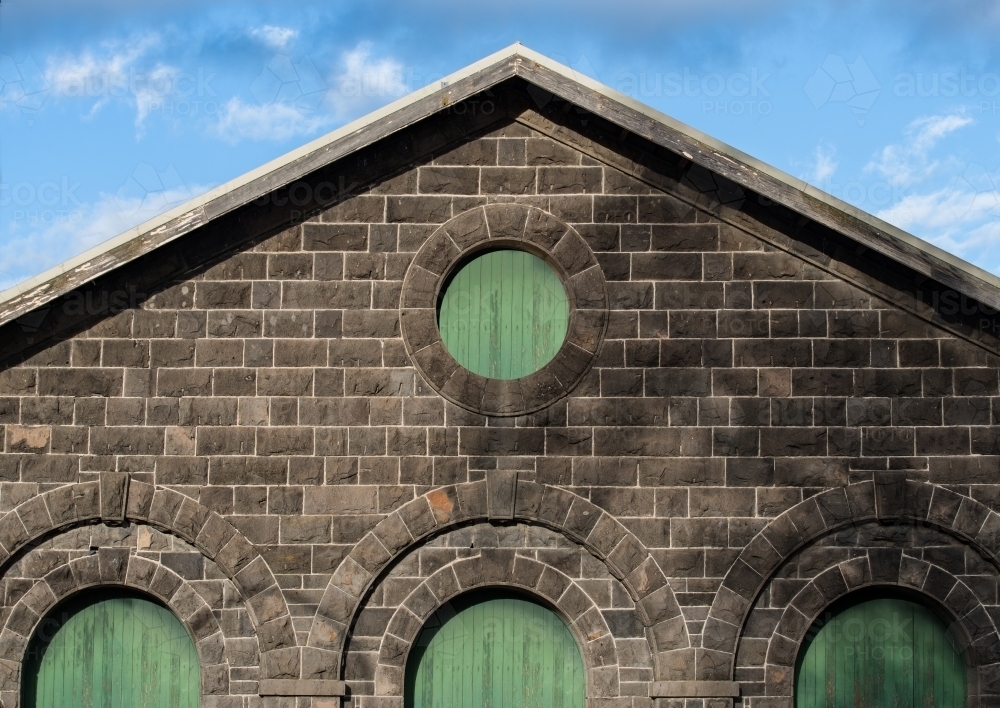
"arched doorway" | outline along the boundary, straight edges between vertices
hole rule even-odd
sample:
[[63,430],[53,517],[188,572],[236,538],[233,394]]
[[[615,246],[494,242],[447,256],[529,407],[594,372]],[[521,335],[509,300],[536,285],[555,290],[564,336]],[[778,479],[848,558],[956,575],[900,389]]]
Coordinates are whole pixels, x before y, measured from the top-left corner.
[[891,594],[851,597],[824,613],[807,635],[796,665],[795,708],[948,708],[966,706],[967,678],[966,666],[957,643],[946,625],[934,611],[910,598]]
[[188,632],[170,609],[139,595],[120,591],[100,590],[81,594],[57,607],[39,623],[29,645],[22,671],[23,708],[196,708],[200,705],[200,669],[197,651]]
[[405,688],[405,708],[466,708],[473,705],[494,708],[584,708],[586,679],[579,646],[564,621],[549,608],[527,596],[503,591],[481,591],[458,597],[440,608],[426,624],[408,657]]

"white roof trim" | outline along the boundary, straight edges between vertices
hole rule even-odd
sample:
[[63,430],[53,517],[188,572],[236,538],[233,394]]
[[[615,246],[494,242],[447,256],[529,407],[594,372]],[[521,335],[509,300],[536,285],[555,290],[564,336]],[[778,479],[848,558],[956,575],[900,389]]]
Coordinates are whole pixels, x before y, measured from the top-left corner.
[[972,275],[1000,289],[1000,276],[991,273],[840,199],[810,184],[692,127],[637,100],[627,94],[623,94],[585,75],[581,74],[526,47],[519,45],[514,45],[503,51],[515,50],[518,54],[555,72],[572,79],[594,92],[611,99],[635,111],[669,127],[754,170],[769,176],[865,223],[921,251]]
[[[1000,300],[1000,278],[928,242],[898,228],[823,191],[646,105],[519,44],[514,44],[327,134],[126,231],[42,273],[0,292],[0,307],[23,296],[26,301],[15,306],[0,318],[0,322],[8,321],[64,293],[52,289],[53,281],[75,269],[80,277],[73,288],[131,260],[126,258],[110,264],[101,258],[111,251],[132,241],[147,237],[173,223],[176,232],[159,240],[157,246],[173,240],[206,222],[205,207],[220,197],[269,175],[293,162],[330,148],[339,141],[381,121],[391,122],[393,114],[435,94],[441,94],[441,107],[448,102],[450,85],[495,65],[515,60],[510,76],[518,73],[516,66],[523,61],[531,62],[574,82],[600,97],[613,101],[675,131],[733,162],[735,166],[765,175],[882,233],[887,239],[885,254],[895,258],[896,251],[887,244],[895,240],[997,291]],[[93,274],[86,278],[86,266],[93,261]],[[268,186],[268,192],[283,185],[277,182]],[[865,243],[879,251],[877,244]]]
[[323,148],[414,103],[420,99],[438,92],[452,83],[475,73],[485,68],[524,51],[523,45],[515,44],[491,55],[433,83],[413,92],[264,164],[129,229],[41,273],[0,292],[0,304],[40,286],[61,274],[80,266],[139,236],[153,231],[162,226],[211,202],[217,198],[270,173],[287,164]]

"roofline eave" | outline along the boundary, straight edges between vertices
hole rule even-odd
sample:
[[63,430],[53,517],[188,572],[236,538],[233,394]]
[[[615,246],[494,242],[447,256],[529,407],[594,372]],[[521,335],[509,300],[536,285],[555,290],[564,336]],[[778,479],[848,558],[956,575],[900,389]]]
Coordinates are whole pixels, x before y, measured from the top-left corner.
[[696,163],[848,237],[982,303],[1000,309],[1000,278],[778,169],[519,44],[514,44],[296,149],[118,235],[42,273],[0,292],[0,325],[17,318],[229,212],[429,116],[512,77],[517,76]]

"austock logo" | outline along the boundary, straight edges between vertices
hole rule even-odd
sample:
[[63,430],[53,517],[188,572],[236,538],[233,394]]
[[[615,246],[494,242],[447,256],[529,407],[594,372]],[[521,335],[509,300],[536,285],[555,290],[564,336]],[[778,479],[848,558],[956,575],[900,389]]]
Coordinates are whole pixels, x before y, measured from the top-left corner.
[[11,215],[13,222],[33,225],[46,225],[58,223],[79,223],[83,220],[82,203],[75,193],[81,186],[80,182],[70,182],[69,178],[63,177],[58,180],[51,180],[35,183],[25,181],[12,184],[0,183],[0,207],[12,207]]
[[981,99],[972,104],[973,109],[984,115],[989,114],[996,115],[1000,110],[1000,103],[993,99],[1000,94],[1000,75],[993,72],[979,73],[970,73],[966,67],[961,67],[959,71],[904,73],[897,74],[894,78],[893,94],[898,98],[950,98]]
[[0,55],[0,109],[15,108],[30,114],[38,112],[50,95],[56,98],[81,99],[96,99],[99,103],[114,98],[133,98],[140,106],[140,117],[156,112],[167,114],[192,115],[199,113],[214,114],[218,109],[211,83],[216,75],[199,67],[195,73],[179,70],[166,66],[159,66],[144,74],[133,69],[108,69],[97,72],[90,71],[90,66],[46,76],[30,56],[19,62],[7,55]]
[[161,171],[146,163],[139,163],[114,195],[115,202],[124,215],[144,220],[191,199],[192,194],[172,164]]
[[858,118],[858,125],[864,125],[864,117],[872,107],[881,92],[881,87],[872,71],[862,57],[858,56],[850,65],[842,57],[830,54],[805,84],[804,90],[817,110],[828,103],[842,103],[848,106]]
[[710,113],[734,115],[767,115],[772,112],[771,95],[766,85],[771,73],[761,73],[755,66],[747,72],[733,72],[725,75],[719,72],[696,73],[686,66],[682,72],[663,72],[621,73],[617,78],[617,90],[628,95],[642,99],[662,97],[673,98],[702,98],[701,107],[703,113]]
[[[913,619],[894,611],[891,617],[881,616],[866,621],[857,616],[844,619],[827,613],[821,627],[826,630],[827,635],[833,643],[847,642],[860,643],[866,640],[875,644],[904,644],[903,648],[910,649],[905,644],[912,641]],[[903,658],[912,658],[912,654]]]
[[59,301],[33,310],[14,320],[22,332],[28,335],[28,344],[33,342],[35,334],[42,330],[53,312],[58,312],[63,316],[75,318],[84,318],[103,315],[112,315],[130,309],[137,309],[147,298],[147,293],[131,290],[105,290],[97,288],[85,290],[74,290]]
[[486,99],[469,99],[448,105],[445,112],[456,115],[492,115],[496,110],[496,106],[492,98],[492,92],[486,91]]
[[300,223],[314,216],[318,210],[331,207],[359,193],[360,182],[354,179],[348,181],[348,177],[341,175],[334,181],[327,180],[316,182],[297,180],[279,189],[270,191],[254,200],[252,204],[260,207],[269,206],[289,208],[288,215],[292,224]]
[[1000,220],[1000,167],[992,172],[980,163],[969,163],[962,172],[961,176],[956,178],[954,184],[956,194],[960,197],[953,206],[953,215],[960,219],[969,216],[986,216],[993,220]]
[[287,104],[302,110],[313,111],[319,108],[329,88],[310,59],[305,57],[295,64],[288,56],[276,54],[267,64],[251,85],[251,92],[256,100],[263,106],[275,104]]
[[0,110],[9,107],[17,108],[26,113],[34,113],[41,109],[50,89],[44,75],[30,56],[19,62],[9,56],[0,54]]

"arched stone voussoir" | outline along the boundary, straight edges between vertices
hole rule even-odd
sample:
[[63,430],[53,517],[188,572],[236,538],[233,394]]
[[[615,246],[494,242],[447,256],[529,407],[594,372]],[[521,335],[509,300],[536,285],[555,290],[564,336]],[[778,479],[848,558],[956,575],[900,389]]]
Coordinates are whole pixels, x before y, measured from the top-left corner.
[[0,559],[5,562],[26,545],[53,531],[81,523],[90,523],[101,519],[99,483],[97,481],[67,485],[50,490],[19,505],[0,518],[0,545],[3,549]]
[[177,616],[188,631],[197,650],[202,673],[201,685],[203,696],[227,695],[229,691],[229,667],[236,664],[231,661],[221,626],[207,602],[189,583],[167,567],[151,559],[129,554],[129,548],[100,548],[96,554],[79,557],[54,567],[42,578],[37,580],[12,608],[0,634],[0,643],[7,648],[0,674],[0,693],[20,691],[20,673],[25,650],[41,622],[59,603],[84,590],[101,587],[129,588],[156,597]]
[[550,604],[560,613],[578,642],[587,672],[588,695],[601,698],[613,698],[620,695],[618,652],[612,633],[603,615],[589,595],[578,586],[576,581],[548,563],[517,555],[513,549],[487,549],[476,556],[458,559],[437,570],[415,587],[392,615],[378,652],[378,661],[372,668],[373,673],[359,679],[374,682],[375,696],[402,696],[407,657],[425,624],[436,611],[458,595],[481,588],[496,587],[513,587],[526,591]]
[[[56,531],[77,525],[98,522],[114,525],[127,521],[148,524],[188,541],[215,563],[240,590],[259,637],[266,637],[267,641],[262,640],[262,649],[294,647],[297,642],[286,603],[271,569],[252,543],[219,514],[192,498],[175,491],[130,479],[127,473],[102,472],[97,481],[64,485],[27,500],[0,518],[0,563],[5,563],[27,546]],[[105,577],[109,567],[101,555],[114,549],[102,549],[98,554],[75,560],[72,571],[97,583],[115,581]]]
[[557,531],[586,548],[591,554],[605,562],[611,574],[621,582],[635,604],[645,626],[652,628],[656,650],[662,652],[691,647],[685,623],[679,620],[680,608],[664,573],[639,539],[612,516],[579,495],[561,488],[518,479],[514,471],[490,471],[485,480],[436,488],[407,503],[381,521],[359,541],[335,571],[328,585],[309,634],[308,646],[342,656],[347,633],[362,601],[377,578],[392,562],[429,537],[457,525],[478,521],[512,522],[517,521],[538,524]]
[[850,525],[858,525],[874,520],[892,524],[901,520],[932,525],[969,543],[996,563],[1000,562],[1000,516],[978,501],[938,485],[907,478],[904,472],[876,474],[875,481],[867,481],[827,490],[799,503],[772,520],[743,549],[724,579],[708,615],[703,638],[703,648],[727,656],[731,672],[734,668],[733,659],[742,629],[758,595],[780,565],[800,549],[820,537]]
[[868,549],[867,553],[835,565],[813,578],[795,594],[782,612],[764,654],[764,675],[770,695],[791,697],[794,692],[794,667],[810,630],[828,608],[846,595],[871,587],[905,588],[939,608],[950,620],[949,633],[956,649],[964,654],[971,670],[976,672],[970,685],[973,695],[989,694],[994,697],[999,687],[992,679],[1000,652],[1000,636],[989,612],[972,588],[945,568],[901,553],[898,549]]

